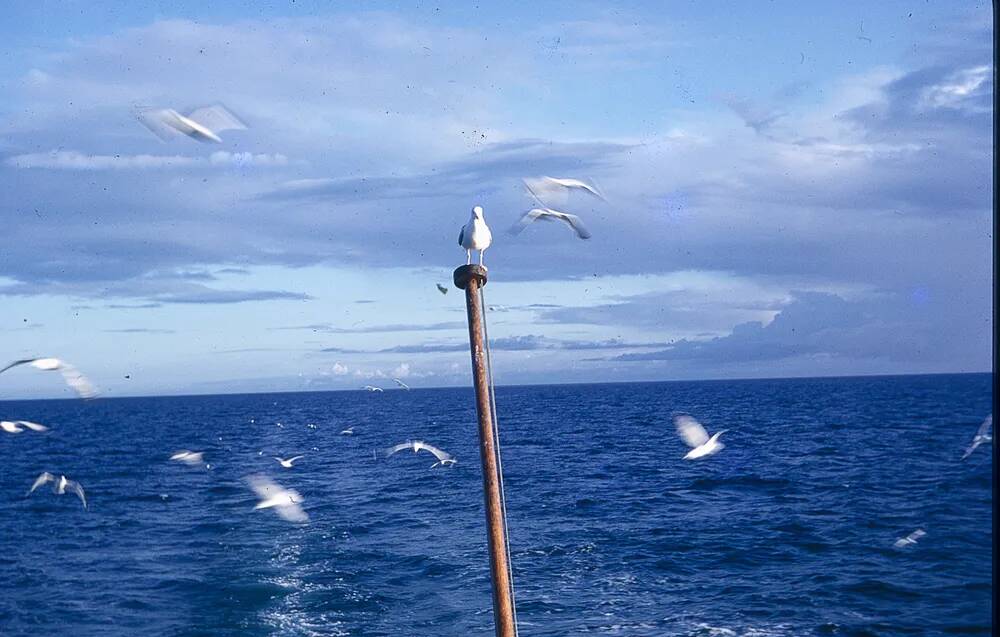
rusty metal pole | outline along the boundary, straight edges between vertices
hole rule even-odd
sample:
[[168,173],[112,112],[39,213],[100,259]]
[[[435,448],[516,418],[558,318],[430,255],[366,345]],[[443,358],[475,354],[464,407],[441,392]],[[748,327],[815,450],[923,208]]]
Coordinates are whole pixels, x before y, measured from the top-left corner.
[[479,291],[487,282],[487,269],[479,265],[467,265],[454,270],[454,284],[465,291],[469,329],[473,377],[478,411],[480,452],[482,465],[487,531],[492,583],[495,630],[497,637],[515,637],[514,617],[510,586],[510,566],[508,562],[507,545],[500,489],[500,478],[497,464],[490,394],[487,379],[481,306]]

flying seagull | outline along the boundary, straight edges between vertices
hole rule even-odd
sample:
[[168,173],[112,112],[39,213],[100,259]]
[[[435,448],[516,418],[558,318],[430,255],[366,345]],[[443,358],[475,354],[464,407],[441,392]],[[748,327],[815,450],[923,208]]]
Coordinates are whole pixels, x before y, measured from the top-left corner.
[[278,461],[281,466],[287,469],[292,468],[295,461],[305,456],[300,455],[287,459],[283,459],[279,457],[274,457],[274,459]]
[[581,190],[605,202],[605,197],[594,185],[579,179],[569,178],[556,178],[545,176],[530,178],[525,178],[521,180],[531,196],[544,208],[555,203],[562,203],[566,201],[568,193],[572,190]]
[[558,211],[548,208],[533,208],[523,215],[519,221],[510,230],[510,234],[518,234],[526,228],[530,224],[539,219],[547,221],[561,221],[567,224],[576,234],[581,239],[588,239],[592,236],[583,224],[580,218],[575,215]]
[[492,234],[483,217],[484,212],[482,207],[474,206],[469,222],[462,227],[459,237],[458,242],[467,252],[467,265],[472,264],[472,250],[479,250],[480,254],[479,265],[483,265],[484,252],[492,243]]
[[684,459],[691,460],[715,454],[723,449],[725,445],[717,439],[728,430],[721,430],[710,437],[704,427],[692,417],[684,415],[674,417],[674,422],[679,436],[692,448],[684,457]]
[[352,426],[340,432],[343,435],[353,435],[354,431],[354,426]]
[[370,392],[381,392],[385,391],[382,388],[370,385],[366,385],[362,388]]
[[199,141],[221,143],[221,139],[217,133],[227,130],[246,130],[247,126],[221,104],[217,104],[194,110],[185,116],[172,109],[146,109],[139,111],[137,117],[148,129],[164,141],[168,141],[173,137],[179,134],[185,135]]
[[419,441],[407,441],[386,449],[383,452],[385,457],[389,457],[397,452],[407,449],[411,449],[416,453],[422,450],[428,451],[436,457],[437,461],[430,467],[444,466],[454,464],[458,461],[453,456],[429,444]]
[[448,293],[448,288],[444,286],[437,282],[436,286],[439,292],[444,295]]
[[401,388],[405,390],[410,390],[410,387],[405,383],[399,379],[397,378],[393,378],[392,380]]
[[992,422],[992,414],[990,414],[980,426],[971,443],[962,457],[963,461],[972,454],[978,446],[985,442],[992,442],[992,436],[990,432]]
[[33,492],[40,486],[49,482],[56,482],[52,491],[58,495],[62,495],[69,491],[76,494],[80,499],[85,509],[87,508],[87,504],[85,494],[83,488],[78,482],[67,479],[65,475],[60,475],[58,479],[52,474],[48,472],[42,472],[36,479],[26,495],[30,495]]
[[0,428],[9,433],[14,434],[23,432],[25,427],[33,431],[40,432],[48,431],[48,427],[37,423],[20,420],[18,421],[0,421]]
[[65,381],[81,398],[88,399],[97,396],[97,391],[87,378],[82,375],[75,367],[57,358],[45,357],[41,358],[23,359],[12,362],[0,370],[0,374],[14,367],[27,364],[37,369],[47,371],[59,370]]
[[280,487],[269,478],[261,475],[253,475],[245,479],[260,500],[253,510],[272,508],[283,519],[293,522],[308,522],[308,516],[299,505],[303,502],[303,498],[297,491]]
[[[186,450],[179,450],[173,454],[170,458],[171,461],[182,462],[191,466],[197,466],[203,464],[203,458],[204,452],[194,452]],[[206,468],[210,465],[205,464]]]
[[918,528],[907,536],[897,539],[894,543],[895,548],[904,548],[908,546],[916,544],[917,541],[927,533],[923,530]]

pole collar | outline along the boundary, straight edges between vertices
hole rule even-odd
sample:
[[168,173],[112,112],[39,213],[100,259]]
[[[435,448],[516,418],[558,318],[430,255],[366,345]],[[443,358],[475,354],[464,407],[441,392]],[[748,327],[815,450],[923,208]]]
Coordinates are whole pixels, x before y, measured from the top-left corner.
[[488,272],[485,267],[477,264],[471,264],[459,267],[454,272],[453,278],[455,286],[464,290],[468,287],[469,282],[475,277],[478,281],[478,287],[482,287],[486,285]]

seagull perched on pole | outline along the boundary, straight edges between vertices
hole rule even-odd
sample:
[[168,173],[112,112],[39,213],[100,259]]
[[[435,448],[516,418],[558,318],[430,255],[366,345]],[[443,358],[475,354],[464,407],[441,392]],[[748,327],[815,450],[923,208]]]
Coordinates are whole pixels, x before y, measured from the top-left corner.
[[455,464],[457,461],[452,455],[429,444],[419,441],[408,441],[383,450],[384,456],[388,457],[400,451],[407,449],[411,449],[416,453],[422,450],[428,451],[436,457],[437,461],[430,468]]
[[510,230],[511,234],[519,234],[522,230],[535,221],[540,219],[547,221],[561,221],[567,224],[576,234],[581,239],[587,240],[593,235],[587,230],[578,216],[568,213],[561,212],[548,208],[533,208],[522,216],[518,223],[513,226]]
[[40,486],[49,482],[56,482],[52,491],[58,495],[64,495],[68,490],[76,494],[80,499],[85,509],[87,508],[87,504],[85,494],[83,488],[78,482],[67,479],[65,475],[60,475],[58,479],[52,474],[48,472],[43,472],[36,479],[26,495],[30,495],[34,491]]
[[164,141],[168,141],[179,133],[199,141],[221,143],[221,139],[217,133],[226,130],[247,130],[246,125],[220,103],[215,105],[196,109],[185,116],[172,109],[143,109],[138,112],[137,117],[148,129]]
[[65,381],[81,398],[88,399],[95,397],[98,393],[90,381],[79,372],[75,367],[57,358],[43,357],[39,358],[23,359],[12,362],[0,370],[0,374],[14,367],[27,364],[37,369],[48,371],[59,370]]
[[484,219],[482,206],[474,206],[469,222],[462,227],[459,237],[458,242],[467,252],[467,265],[472,264],[472,250],[479,250],[480,254],[479,265],[483,266],[484,252],[492,243],[492,234]]
[[967,449],[961,459],[964,460],[972,454],[978,446],[986,442],[992,442],[992,436],[990,432],[992,422],[992,414],[990,414],[980,426],[970,445]]
[[710,437],[704,427],[691,416],[681,415],[675,417],[674,421],[678,434],[692,449],[685,455],[683,459],[691,460],[715,454],[722,450],[726,446],[719,441],[719,437],[728,430],[719,431]]

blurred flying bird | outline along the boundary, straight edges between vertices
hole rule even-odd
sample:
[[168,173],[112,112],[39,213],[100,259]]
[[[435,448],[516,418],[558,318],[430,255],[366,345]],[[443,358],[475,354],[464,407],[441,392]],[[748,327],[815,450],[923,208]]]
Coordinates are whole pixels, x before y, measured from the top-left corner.
[[472,263],[472,250],[479,250],[480,254],[479,264],[483,266],[484,252],[492,243],[492,234],[484,219],[484,212],[482,207],[474,206],[469,222],[462,227],[459,237],[458,242],[467,252],[467,265]]
[[170,458],[171,461],[182,462],[191,466],[197,466],[203,463],[203,458],[204,452],[194,452],[186,450],[179,450],[173,454]]
[[897,539],[894,543],[895,548],[904,548],[908,546],[916,544],[917,540],[926,535],[926,532],[922,529],[917,529],[905,537]]
[[990,414],[980,426],[971,443],[962,457],[963,461],[972,454],[978,446],[986,442],[992,442],[992,436],[990,432],[992,422],[992,414]]
[[366,385],[362,388],[370,392],[381,392],[385,391],[382,388],[374,386],[368,385]]
[[353,435],[354,431],[354,426],[353,426],[339,432],[343,435]]
[[46,357],[42,358],[23,359],[12,362],[0,370],[0,374],[16,366],[27,364],[37,369],[47,371],[60,371],[66,383],[82,398],[87,399],[95,397],[98,393],[89,380],[85,377],[73,366],[57,358]]
[[308,516],[299,505],[303,502],[303,498],[297,491],[280,487],[269,478],[261,475],[254,475],[246,478],[247,483],[256,494],[260,500],[253,510],[272,508],[277,515],[288,521],[295,522],[308,522]]
[[274,457],[274,459],[278,461],[281,466],[287,469],[292,468],[295,461],[305,456],[300,455],[287,459],[283,459],[279,457]]
[[529,193],[539,204],[543,208],[563,203],[568,199],[568,193],[573,190],[582,190],[601,200],[606,201],[602,193],[593,185],[582,180],[570,178],[556,178],[545,176],[530,178],[524,178],[522,181]]
[[513,226],[510,230],[510,234],[518,234],[526,228],[530,224],[539,219],[547,221],[561,221],[567,224],[576,234],[581,239],[589,239],[591,235],[578,216],[572,214],[560,212],[549,208],[533,208],[522,216],[518,223]]
[[48,427],[37,423],[20,420],[18,421],[0,421],[0,429],[12,434],[21,433],[25,427],[33,431],[40,432],[48,431]]
[[441,294],[447,294],[448,292],[448,288],[438,283],[436,286],[438,290]]
[[428,451],[436,457],[437,461],[430,468],[454,464],[458,461],[453,456],[429,444],[419,441],[406,441],[408,442],[398,444],[383,451],[384,456],[388,457],[400,451],[407,449],[411,449],[416,453],[422,450]]
[[217,133],[227,130],[246,130],[247,126],[221,104],[196,109],[185,116],[172,109],[143,109],[138,112],[137,117],[148,129],[164,141],[168,141],[173,137],[179,134],[185,135],[199,141],[221,143],[221,139]]
[[392,380],[400,387],[405,390],[410,390],[410,387],[405,383],[399,379],[397,378],[393,378]]
[[87,508],[87,503],[84,491],[82,487],[78,482],[67,479],[65,475],[60,475],[58,479],[52,474],[48,472],[42,472],[36,479],[26,495],[30,495],[33,492],[40,486],[49,482],[55,482],[53,492],[58,495],[62,495],[69,491],[76,494],[80,499],[85,509]]
[[678,434],[691,449],[683,458],[691,460],[715,454],[726,446],[717,439],[728,430],[721,430],[710,437],[704,427],[692,417],[684,415],[674,417],[675,426]]

